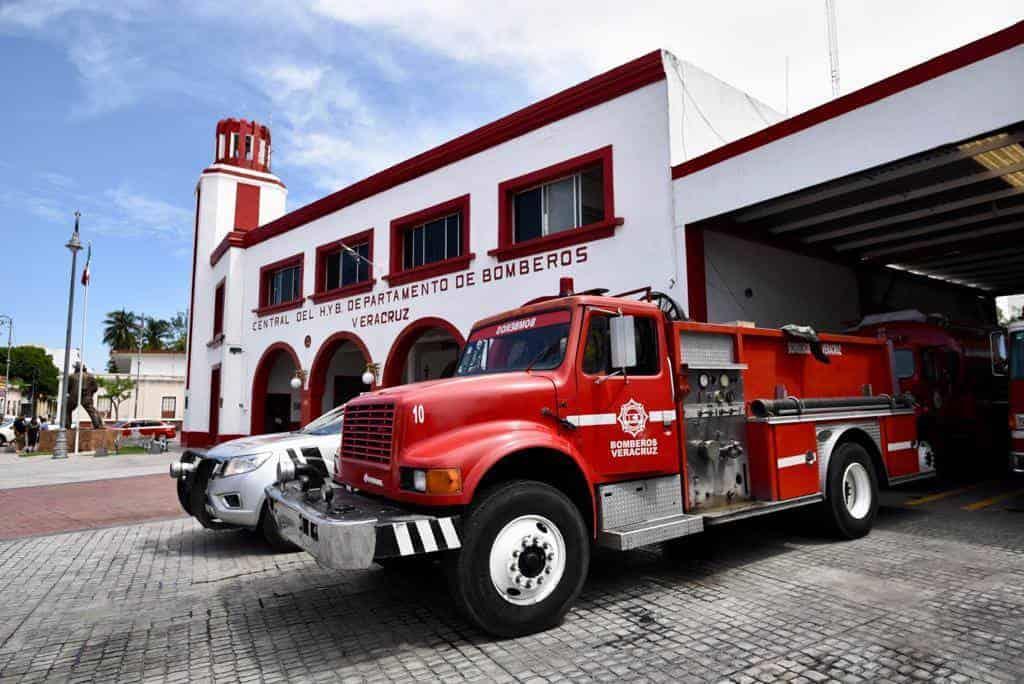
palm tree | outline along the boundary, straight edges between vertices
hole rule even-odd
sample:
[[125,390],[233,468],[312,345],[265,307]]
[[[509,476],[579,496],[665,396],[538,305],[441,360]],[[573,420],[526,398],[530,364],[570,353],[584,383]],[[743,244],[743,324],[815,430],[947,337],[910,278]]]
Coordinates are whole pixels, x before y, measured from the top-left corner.
[[155,351],[165,350],[166,346],[166,342],[171,333],[171,326],[166,320],[149,317],[146,317],[144,327],[142,333],[143,345],[146,350]]
[[112,351],[120,351],[134,349],[137,344],[137,318],[135,314],[125,309],[109,312],[104,321],[103,342],[109,346]]

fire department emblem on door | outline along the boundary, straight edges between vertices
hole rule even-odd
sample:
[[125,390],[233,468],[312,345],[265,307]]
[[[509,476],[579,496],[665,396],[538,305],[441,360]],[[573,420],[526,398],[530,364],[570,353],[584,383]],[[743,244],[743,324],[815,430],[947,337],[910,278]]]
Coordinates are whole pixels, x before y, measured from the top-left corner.
[[645,431],[648,420],[648,414],[644,406],[633,399],[632,399],[621,405],[618,417],[618,421],[623,431],[633,437],[635,437]]

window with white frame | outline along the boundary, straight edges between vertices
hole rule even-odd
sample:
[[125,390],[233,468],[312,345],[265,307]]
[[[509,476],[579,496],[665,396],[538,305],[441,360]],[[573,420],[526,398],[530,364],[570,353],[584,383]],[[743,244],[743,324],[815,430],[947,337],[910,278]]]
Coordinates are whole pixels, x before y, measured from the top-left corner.
[[293,265],[272,271],[267,277],[265,306],[274,306],[293,301],[299,298],[301,290],[301,266]]
[[163,396],[161,402],[161,417],[164,419],[171,419],[175,417],[176,409],[176,396]]
[[369,240],[360,243],[348,245],[351,252],[343,248],[325,255],[324,278],[323,290],[331,290],[363,282],[369,279],[370,249]]
[[602,164],[597,164],[570,175],[515,193],[513,199],[514,242],[518,243],[600,222],[605,219]]

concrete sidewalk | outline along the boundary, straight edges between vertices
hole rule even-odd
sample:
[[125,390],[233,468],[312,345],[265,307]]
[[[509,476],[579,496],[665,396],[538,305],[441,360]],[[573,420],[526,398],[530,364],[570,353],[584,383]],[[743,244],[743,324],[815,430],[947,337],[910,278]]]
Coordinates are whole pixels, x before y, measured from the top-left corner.
[[27,487],[82,482],[167,473],[169,463],[180,458],[181,450],[179,442],[172,442],[167,452],[156,454],[113,455],[98,458],[91,455],[70,456],[65,460],[55,460],[47,455],[20,457],[12,453],[0,453],[0,490]]

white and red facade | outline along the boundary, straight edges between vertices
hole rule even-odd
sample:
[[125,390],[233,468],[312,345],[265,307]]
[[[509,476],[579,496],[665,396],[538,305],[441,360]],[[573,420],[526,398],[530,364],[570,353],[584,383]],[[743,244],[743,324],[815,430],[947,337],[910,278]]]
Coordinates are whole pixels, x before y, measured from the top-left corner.
[[[573,276],[577,291],[606,287],[612,294],[646,285],[671,295],[698,320],[725,321],[747,318],[769,327],[796,321],[835,331],[860,318],[856,280],[845,265],[692,227],[702,219],[845,174],[959,134],[960,122],[911,126],[905,110],[925,94],[927,100],[950,96],[949,85],[980,67],[1004,79],[1019,62],[1020,24],[998,39],[999,49],[971,60],[941,58],[931,73],[895,77],[788,120],[761,103],[664,51],[653,52],[409,159],[286,214],[284,185],[270,170],[270,130],[249,121],[225,120],[218,125],[214,164],[203,171],[198,185],[185,436],[186,444],[200,445],[303,423],[365,387],[360,378],[369,369],[377,386],[438,377],[448,371],[475,319],[557,291],[560,277]],[[965,109],[973,132],[988,120],[1003,125],[1014,93],[1005,94],[997,107]],[[570,192],[576,203],[570,229],[553,232],[543,227],[561,217],[559,198]],[[883,149],[896,126],[909,133],[899,148]],[[540,206],[537,226],[520,219],[534,209]],[[977,100],[977,87],[964,93]]]

